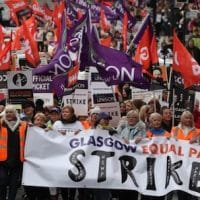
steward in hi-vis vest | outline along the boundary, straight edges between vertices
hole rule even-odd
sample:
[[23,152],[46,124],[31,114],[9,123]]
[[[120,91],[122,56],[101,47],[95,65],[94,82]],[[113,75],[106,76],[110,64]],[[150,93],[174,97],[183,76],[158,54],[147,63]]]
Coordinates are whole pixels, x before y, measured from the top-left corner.
[[24,160],[24,151],[25,141],[27,126],[27,122],[23,122],[21,121],[17,112],[13,105],[7,105],[5,108],[4,113],[1,119],[0,126],[0,198],[1,200],[5,200],[7,195],[9,200],[14,199],[15,199],[17,191],[18,186],[19,187],[22,170],[22,164]]

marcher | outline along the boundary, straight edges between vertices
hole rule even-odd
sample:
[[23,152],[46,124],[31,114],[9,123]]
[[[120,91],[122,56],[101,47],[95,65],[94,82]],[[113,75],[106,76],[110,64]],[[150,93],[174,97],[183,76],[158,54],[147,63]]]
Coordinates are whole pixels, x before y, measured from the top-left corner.
[[[33,186],[25,186],[25,191],[27,196],[29,200],[50,200],[50,193],[49,188],[45,187]],[[33,125],[44,129],[46,128],[45,121],[46,123],[46,118],[44,114],[39,112],[37,113],[36,113],[33,120],[33,124],[28,124],[31,126]]]
[[[127,123],[125,128],[119,133],[121,138],[127,143],[133,143],[138,144],[142,139],[142,138],[146,137],[145,132],[145,124],[140,121],[139,118],[139,114],[137,110],[132,110],[127,113]],[[138,197],[138,192],[133,190],[120,190],[119,193],[119,199],[121,200],[125,199],[128,200],[137,199]]]
[[95,107],[91,109],[90,109],[88,118],[86,120],[82,121],[81,122],[84,127],[84,129],[95,128],[97,124],[98,115],[101,111],[100,107],[97,106]]
[[162,122],[162,126],[166,131],[171,132],[172,124],[172,112],[170,108],[164,106],[164,107],[161,108]]
[[195,99],[194,104],[193,114],[195,126],[196,128],[200,128],[200,115],[199,100],[197,99]]
[[22,102],[22,111],[23,111],[20,115],[21,120],[26,121],[32,123],[33,123],[33,119],[35,114],[35,105],[33,101],[29,100],[26,100]]
[[[102,130],[107,130],[110,135],[116,134],[118,132],[110,125],[110,121],[112,118],[108,113],[104,112],[100,112],[98,115],[97,120],[96,127],[94,128]],[[94,200],[110,200],[111,196],[112,198],[111,190],[107,189],[93,189],[90,191],[92,191],[94,198]]]
[[61,109],[58,107],[52,107],[48,109],[49,111],[49,117],[48,115],[49,119],[46,124],[47,126],[47,128],[51,129],[54,123],[59,120],[61,119]]
[[104,112],[100,112],[98,115],[98,119],[96,128],[98,129],[107,130],[108,130],[109,134],[112,135],[117,134],[117,132],[115,128],[110,125],[110,121],[112,118],[108,113]]
[[[63,107],[61,111],[61,120],[59,120],[54,123],[52,128],[57,131],[64,136],[68,137],[79,133],[82,130],[84,130],[84,128],[80,121],[77,118],[75,114],[73,106],[67,105]],[[61,192],[63,200],[74,200],[75,196],[76,190],[75,188],[61,188]]]
[[[22,166],[24,159],[24,147],[27,127],[27,123],[21,121],[18,114],[16,109],[11,105],[7,105],[5,108],[5,112],[3,116],[2,117],[0,125],[1,126],[0,131],[0,145],[5,148],[0,148],[0,199],[3,200],[15,200],[16,195],[18,187],[21,185],[21,180]],[[5,197],[8,196],[8,198]]]
[[[189,111],[184,111],[181,116],[180,118],[180,122],[178,125],[178,126],[173,127],[171,133],[172,137],[173,137],[178,140],[188,140],[190,144],[199,142],[200,134],[200,129],[197,129],[194,125],[194,121],[193,114]],[[196,197],[183,191],[177,191],[178,199],[179,200],[198,200],[198,197]]]
[[123,140],[124,138],[125,142],[128,142],[128,144],[130,140],[134,140],[134,141],[136,144],[140,142],[142,138],[146,137],[145,132],[145,128],[146,130],[145,124],[141,121],[139,119],[139,115],[138,111],[134,110],[127,112],[127,123],[125,128],[119,133]]
[[[170,138],[170,133],[163,129],[162,125],[161,127],[162,121],[162,116],[158,113],[154,112],[156,113],[152,113],[149,118],[150,126],[146,133],[147,137],[151,139],[153,137],[165,137]],[[158,197],[154,196],[142,195],[141,198],[141,200],[164,200],[165,198],[165,196],[160,196]]]
[[195,46],[194,41],[191,37],[188,41],[188,43],[187,48],[190,53],[195,60],[196,60],[199,65],[200,63],[200,49],[199,48]]

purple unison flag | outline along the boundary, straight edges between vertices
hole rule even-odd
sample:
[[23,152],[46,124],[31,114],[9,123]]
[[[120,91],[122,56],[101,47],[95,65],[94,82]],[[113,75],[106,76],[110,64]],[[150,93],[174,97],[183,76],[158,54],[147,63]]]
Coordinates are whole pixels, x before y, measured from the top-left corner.
[[[74,79],[74,76],[78,76],[78,72],[79,66],[77,69],[76,67],[78,66],[75,66],[76,69],[73,74],[70,75],[70,72],[68,72],[55,76],[49,86],[51,91],[59,97],[63,96],[64,95],[68,95],[74,92],[77,86],[77,81],[73,82],[74,81],[69,79]],[[73,83],[70,82],[72,81]]]
[[63,96],[65,89],[66,84],[67,86],[67,73],[63,74],[61,74],[54,77],[52,82],[50,83],[50,87],[49,85],[51,91],[59,97]]
[[74,22],[78,21],[77,18],[77,13],[75,9],[73,7],[70,1],[68,0],[66,0],[65,3],[66,3],[66,7],[67,15],[69,18],[71,22],[76,23]]
[[91,55],[90,48],[91,50],[88,37],[85,29],[84,28],[82,39],[82,45],[80,55],[80,71],[84,71],[86,66],[87,67],[94,65],[93,64],[93,63],[91,59]]
[[[144,78],[142,75],[142,66],[138,63],[134,62],[131,57],[124,53],[120,51],[101,45],[98,42],[93,29],[92,31],[91,37],[92,43],[92,45],[96,62],[97,69],[107,85],[118,85],[119,83],[128,82],[135,84],[142,87],[142,88],[147,85],[147,82],[143,83],[144,82]],[[144,84],[138,84],[140,83],[138,82],[142,83]]]
[[86,27],[86,23],[88,19],[88,14],[87,9],[85,13],[85,14],[76,22],[72,28],[68,31],[67,36],[67,43],[69,47],[73,46],[75,47],[80,46],[80,42],[82,37],[82,32],[85,25]]

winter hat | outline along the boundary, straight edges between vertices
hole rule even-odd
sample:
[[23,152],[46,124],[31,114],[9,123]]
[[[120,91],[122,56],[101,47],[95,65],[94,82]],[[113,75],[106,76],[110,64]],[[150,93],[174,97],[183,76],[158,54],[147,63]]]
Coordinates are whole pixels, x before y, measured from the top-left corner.
[[99,114],[101,111],[100,107],[97,106],[95,107],[94,108],[90,110],[90,114],[92,115],[93,114]]
[[100,121],[102,119],[107,119],[111,120],[113,118],[108,114],[110,113],[104,112],[100,112],[98,115],[98,120]]
[[50,113],[54,112],[57,113],[61,113],[61,109],[58,107],[54,107],[49,110]]

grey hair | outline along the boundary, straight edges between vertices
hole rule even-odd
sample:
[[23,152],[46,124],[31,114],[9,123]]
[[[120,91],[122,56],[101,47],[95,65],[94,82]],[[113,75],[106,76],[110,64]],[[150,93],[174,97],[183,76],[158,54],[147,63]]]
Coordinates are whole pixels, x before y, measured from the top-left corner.
[[137,110],[131,110],[127,113],[127,117],[130,116],[136,116],[138,119],[139,121],[139,114]]
[[181,114],[180,121],[182,121],[185,116],[187,116],[191,117],[194,122],[194,119],[193,114],[189,111],[185,110],[187,111],[185,111]]
[[159,117],[162,121],[162,115],[156,112],[155,112],[151,114],[150,114],[149,119],[150,123],[154,117]]
[[4,110],[6,112],[7,111],[11,111],[15,113],[17,115],[18,114],[16,109],[14,105],[9,104],[7,105],[6,106]]

